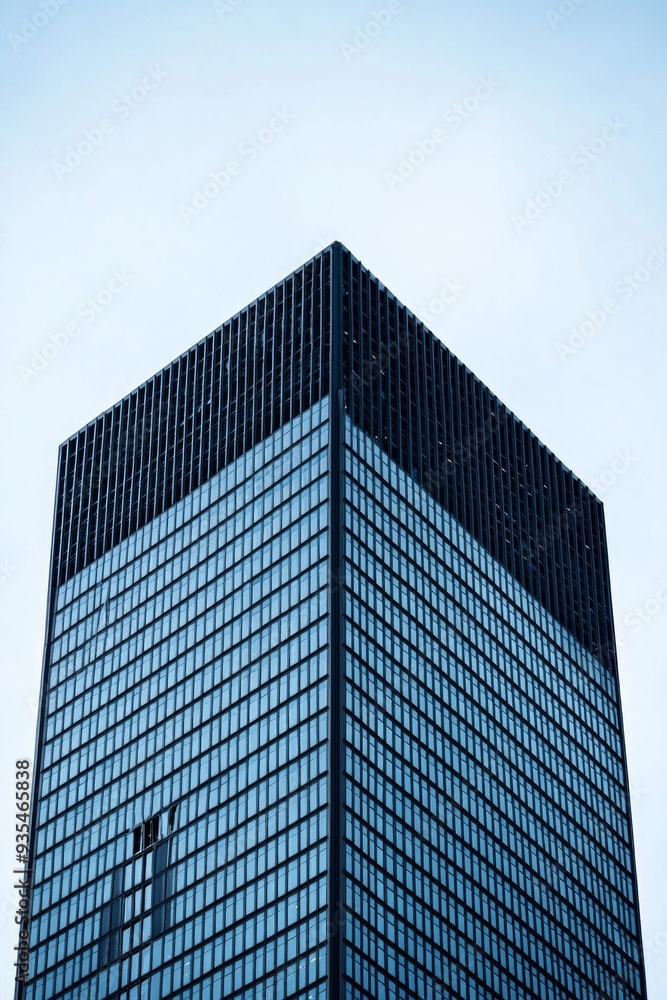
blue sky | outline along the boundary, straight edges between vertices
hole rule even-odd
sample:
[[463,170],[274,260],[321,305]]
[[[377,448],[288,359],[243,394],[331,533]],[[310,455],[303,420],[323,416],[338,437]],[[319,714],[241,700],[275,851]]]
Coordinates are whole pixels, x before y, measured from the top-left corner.
[[[7,0],[0,14],[0,74],[4,83],[0,174],[1,396],[6,430],[0,444],[7,485],[0,502],[0,604],[5,654],[0,780],[10,803],[13,760],[32,753],[43,627],[57,444],[327,243],[339,238],[436,332],[606,503],[617,624],[623,635],[621,670],[651,1000],[667,999],[667,779],[665,771],[667,544],[664,526],[667,243],[665,7],[657,3],[622,4],[613,0],[441,3],[434,0],[278,4],[260,0],[146,4]],[[13,958],[12,825],[9,813],[0,824],[0,954],[7,983]]]

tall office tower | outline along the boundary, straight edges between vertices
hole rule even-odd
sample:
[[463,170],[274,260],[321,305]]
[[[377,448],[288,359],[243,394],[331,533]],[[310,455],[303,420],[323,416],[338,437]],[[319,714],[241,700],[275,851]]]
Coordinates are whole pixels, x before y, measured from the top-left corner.
[[646,997],[602,504],[340,244],[333,244],[65,443],[60,451],[31,847],[34,886],[30,983],[19,988],[20,1000],[215,1000],[222,998],[510,1000],[633,1000]]

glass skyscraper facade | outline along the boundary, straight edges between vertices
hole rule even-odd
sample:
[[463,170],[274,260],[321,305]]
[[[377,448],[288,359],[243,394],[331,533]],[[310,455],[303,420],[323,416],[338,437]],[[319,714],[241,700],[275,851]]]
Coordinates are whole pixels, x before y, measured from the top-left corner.
[[60,455],[31,839],[33,882],[30,979],[17,987],[18,1000],[214,1000],[221,998],[512,1000],[644,1000],[645,990],[629,799],[602,507],[598,500],[340,244],[332,245],[64,444]]

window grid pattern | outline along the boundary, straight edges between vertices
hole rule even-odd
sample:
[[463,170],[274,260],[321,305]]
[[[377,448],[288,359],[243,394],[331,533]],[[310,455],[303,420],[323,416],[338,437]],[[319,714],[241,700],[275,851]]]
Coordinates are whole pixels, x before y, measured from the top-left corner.
[[344,830],[345,950],[346,998],[440,998],[543,1000],[613,996],[615,1000],[637,1000],[642,994],[630,824],[622,757],[622,739],[611,674],[498,564],[453,518],[348,420],[345,468],[345,549],[346,553]]
[[43,754],[35,835],[32,940],[33,981],[23,989],[27,1000],[215,1000],[219,997],[325,999],[328,810],[327,753],[328,719],[328,403],[326,399],[292,421],[58,589],[52,623]]
[[33,983],[16,988],[20,1000],[138,1000],[322,1000],[335,996],[381,1000],[550,1000],[643,997],[637,900],[602,504],[340,244],[333,244],[63,445],[59,459],[49,616],[31,841],[35,855],[32,939]]
[[53,583],[59,585],[153,519],[328,393],[329,367],[331,256],[328,249],[254,302],[63,445],[60,452],[54,538]]
[[459,360],[348,251],[342,252],[343,362],[345,409],[354,421],[404,470],[418,482],[591,652],[611,667],[614,663],[614,641],[603,507],[595,497]]

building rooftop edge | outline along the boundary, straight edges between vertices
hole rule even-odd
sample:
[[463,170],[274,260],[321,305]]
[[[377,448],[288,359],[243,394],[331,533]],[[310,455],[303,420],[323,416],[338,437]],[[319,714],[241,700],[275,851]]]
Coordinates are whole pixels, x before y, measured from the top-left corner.
[[549,448],[521,418],[455,354],[446,345],[409,306],[405,305],[378,276],[347,248],[341,240],[334,240],[239,309],[212,330],[132,389],[115,402],[99,413],[62,442],[59,450],[77,439],[82,432],[94,425],[102,418],[171,368],[175,364],[235,320],[279,285],[313,262],[331,251],[338,246],[355,262],[361,267],[410,315],[427,330],[436,341],[473,379],[487,390],[508,415],[536,440],[539,446],[549,452],[568,475],[578,482],[585,491],[603,508],[603,502],[588,485]]

